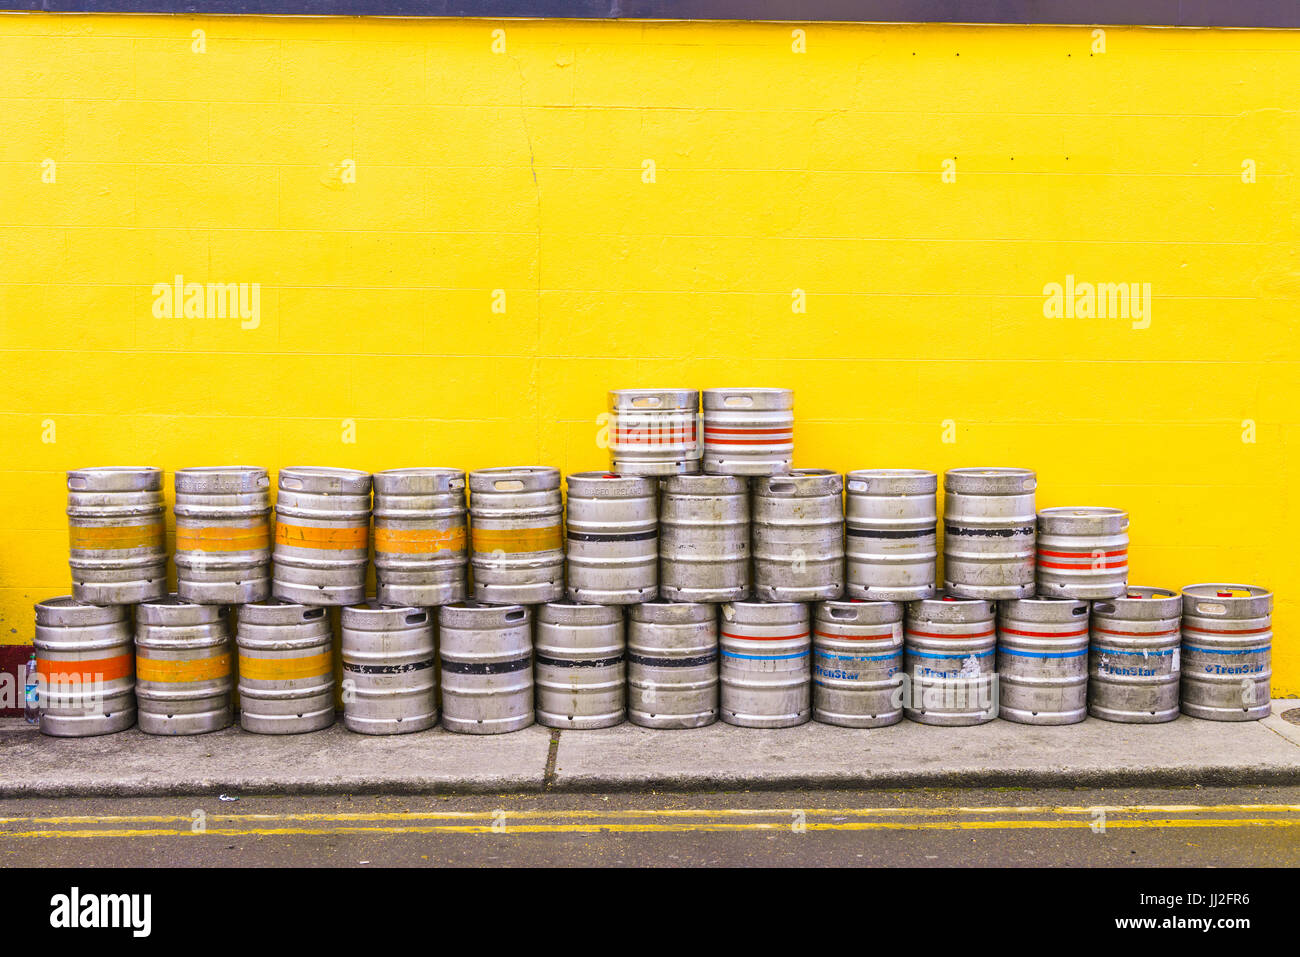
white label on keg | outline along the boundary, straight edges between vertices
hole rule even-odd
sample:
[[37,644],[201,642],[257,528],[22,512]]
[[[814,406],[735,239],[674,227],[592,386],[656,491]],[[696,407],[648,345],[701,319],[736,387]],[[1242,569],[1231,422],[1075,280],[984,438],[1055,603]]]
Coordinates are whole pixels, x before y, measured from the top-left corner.
[[1172,651],[1172,666],[1171,670],[1177,673],[1180,669],[1180,648],[1176,647]]

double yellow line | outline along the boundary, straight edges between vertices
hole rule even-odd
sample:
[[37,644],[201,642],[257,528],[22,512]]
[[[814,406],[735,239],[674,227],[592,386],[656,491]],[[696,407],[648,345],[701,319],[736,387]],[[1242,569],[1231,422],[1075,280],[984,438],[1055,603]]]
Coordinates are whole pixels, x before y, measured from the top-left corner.
[[0,817],[0,843],[7,839],[337,835],[360,834],[541,834],[832,831],[911,831],[1204,828],[1300,826],[1300,805],[1272,804],[1200,805],[995,806],[868,808],[677,808],[355,812],[305,812],[190,815],[179,814]]

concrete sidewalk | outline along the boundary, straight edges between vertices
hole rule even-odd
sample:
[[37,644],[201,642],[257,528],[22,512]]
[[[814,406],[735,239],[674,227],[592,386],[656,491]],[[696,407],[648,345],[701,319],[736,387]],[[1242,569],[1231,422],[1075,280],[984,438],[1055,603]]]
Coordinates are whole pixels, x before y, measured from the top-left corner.
[[559,732],[537,726],[501,736],[459,736],[439,729],[392,738],[350,734],[339,724],[324,732],[271,738],[231,729],[197,737],[160,738],[133,731],[87,739],[46,738],[20,719],[0,719],[0,797],[332,793],[467,793],[556,790],[721,790],[800,787],[1021,786],[1045,787],[1276,784],[1300,784],[1300,726],[1280,717],[1300,718],[1300,699],[1273,701],[1273,715],[1260,722],[1216,723],[1185,717],[1163,725],[1119,725],[1093,719],[1068,727],[1030,727],[999,720],[971,728],[937,728],[907,722],[877,730],[844,729],[813,723],[781,730],[740,729],[723,724],[687,731],[650,731],[627,723],[605,730]]

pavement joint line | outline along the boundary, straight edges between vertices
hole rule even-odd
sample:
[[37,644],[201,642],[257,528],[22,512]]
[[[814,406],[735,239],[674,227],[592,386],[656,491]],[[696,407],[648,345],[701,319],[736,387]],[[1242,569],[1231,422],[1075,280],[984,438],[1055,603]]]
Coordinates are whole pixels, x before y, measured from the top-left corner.
[[543,774],[543,789],[548,790],[552,788],[556,779],[556,766],[561,732],[561,728],[553,728],[550,735],[547,758]]
[[[787,815],[797,812],[809,816],[893,817],[995,814],[1021,814],[1090,815],[1100,811],[1110,814],[1201,813],[1300,813],[1300,805],[1270,804],[1163,805],[1062,805],[839,808],[631,808],[602,810],[569,809],[506,811],[506,817],[519,819],[566,818],[611,819],[645,817],[754,817]],[[395,812],[328,812],[217,814],[207,815],[208,820],[228,823],[255,822],[408,821],[493,819],[499,810],[481,811]],[[193,821],[191,815],[75,815],[47,817],[31,816],[0,817],[0,824],[51,824],[176,823]]]
[[[45,830],[5,833],[9,839],[210,837],[269,836],[317,836],[399,834],[495,834],[508,836],[524,834],[683,833],[765,831],[795,831],[790,822],[676,822],[667,824],[647,823],[497,825],[353,826],[330,828],[215,828],[176,830],[161,829]],[[1300,827],[1300,820],[1281,818],[1149,819],[1106,821],[1103,828],[1093,821],[1066,819],[1050,820],[966,821],[913,821],[803,822],[799,831],[905,831],[1056,830],[1088,828],[1093,830],[1185,828],[1206,829],[1238,827]]]

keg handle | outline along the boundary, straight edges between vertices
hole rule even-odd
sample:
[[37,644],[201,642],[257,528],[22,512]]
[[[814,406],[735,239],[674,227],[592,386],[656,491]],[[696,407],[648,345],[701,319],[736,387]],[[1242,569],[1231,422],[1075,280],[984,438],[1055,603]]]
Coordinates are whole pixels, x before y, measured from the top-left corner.
[[724,397],[723,404],[728,407],[735,408],[748,408],[753,406],[754,401],[752,396],[744,395],[729,395]]
[[831,618],[848,619],[857,619],[857,609],[831,608],[830,612]]
[[465,485],[465,478],[454,478],[448,481],[448,490],[457,490],[462,489]]
[[1036,488],[1036,478],[1025,478],[1022,483],[1022,489],[1025,491],[1034,491]]
[[1197,602],[1196,608],[1197,614],[1212,615],[1222,615],[1227,612],[1227,608],[1224,604],[1214,603]]
[[860,492],[866,492],[868,487],[867,483],[857,480],[850,480],[848,484],[849,491]]
[[511,622],[519,621],[525,618],[528,613],[522,609],[507,611],[504,616],[506,621]]
[[321,607],[311,608],[304,611],[303,616],[303,620],[311,620],[319,618],[323,616],[326,610],[325,608]]
[[787,481],[774,480],[769,483],[770,492],[790,492],[795,490],[794,483]]
[[1115,609],[1114,604],[1107,602],[1104,603],[1100,602],[1094,604],[1093,609],[1104,614],[1114,613]]
[[300,490],[303,488],[303,484],[301,480],[293,477],[281,478],[280,481],[281,487],[293,490]]
[[261,475],[257,481],[257,487],[261,489],[269,488],[270,480],[268,475]]
[[498,480],[493,483],[494,490],[503,491],[519,491],[524,489],[524,483],[519,480]]
[[1076,617],[1088,615],[1088,607],[1085,603],[1084,605],[1077,606],[1072,610],[1072,614]]
[[427,613],[423,612],[407,615],[405,621],[409,624],[423,624],[427,619]]
[[632,404],[635,407],[658,407],[662,404],[659,396],[647,396],[645,397],[638,397],[633,399]]

